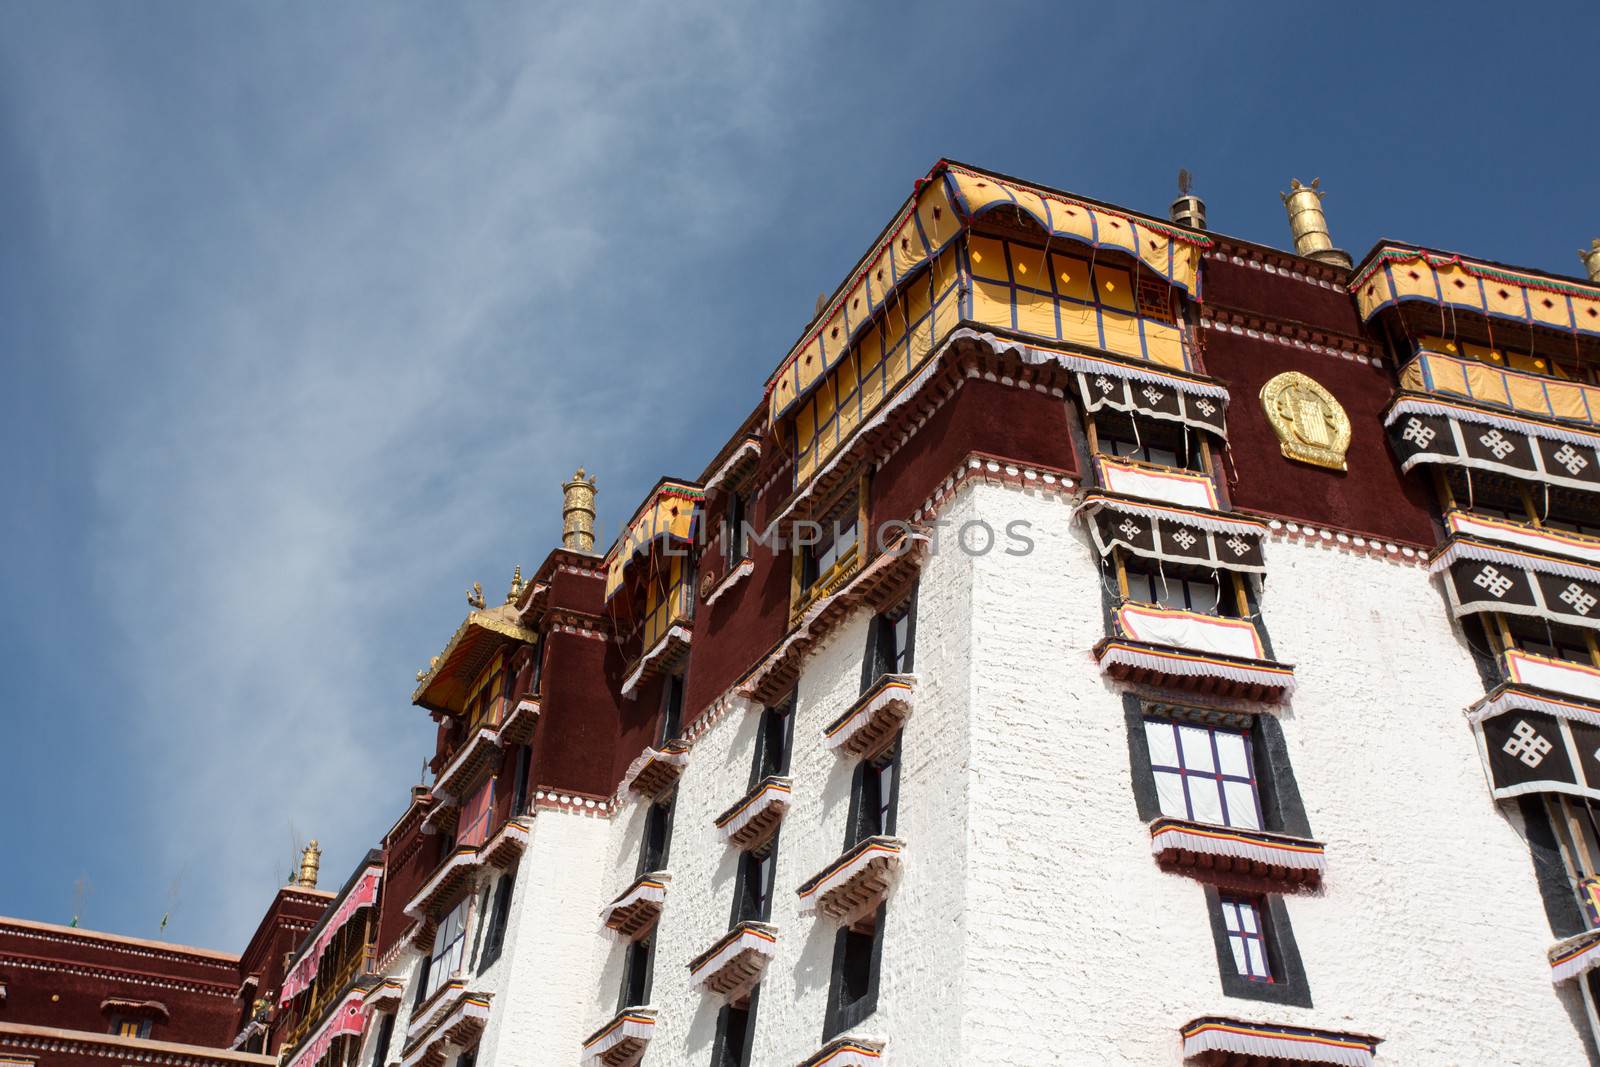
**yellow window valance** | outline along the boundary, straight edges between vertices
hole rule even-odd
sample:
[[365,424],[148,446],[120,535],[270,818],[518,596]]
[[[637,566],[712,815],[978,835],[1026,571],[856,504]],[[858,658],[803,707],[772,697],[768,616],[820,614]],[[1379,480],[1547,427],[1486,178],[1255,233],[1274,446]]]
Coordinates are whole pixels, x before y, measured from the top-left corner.
[[639,555],[646,554],[658,540],[687,544],[694,538],[695,523],[704,494],[702,489],[692,484],[664,479],[652,492],[606,557],[606,581],[605,598],[609,601],[622,585],[627,568]]
[[1091,261],[1078,255],[972,234],[967,244],[972,281],[971,320],[1003,329],[1080,345],[1181,370],[1193,369],[1183,328],[1163,300],[1142,299],[1132,272],[1118,265]]
[[1493,317],[1600,336],[1600,288],[1571,281],[1525,273],[1470,260],[1457,255],[1385,245],[1373,253],[1349,284],[1364,321],[1388,306],[1407,301],[1420,301]]
[[1496,366],[1468,355],[1460,356],[1424,350],[1401,370],[1400,386],[1410,391],[1449,395],[1537,417],[1562,419],[1600,427],[1600,387]]
[[951,247],[940,255],[918,283],[909,286],[894,310],[861,334],[859,343],[848,349],[804,400],[794,415],[796,485],[808,479],[866,419],[870,418],[929,357],[938,343],[960,322],[959,248]]
[[1138,258],[1140,276],[1197,295],[1199,258],[1212,241],[1207,236],[943,161],[918,183],[915,195],[907,201],[767,382],[769,416],[774,423],[808,394],[879,318],[895,314],[898,299],[962,235],[973,219],[1001,205],[1013,205],[1030,214],[1051,237]]
[[1027,213],[1049,234],[1096,248],[1120,251],[1137,258],[1143,266],[1168,283],[1197,296],[1198,263],[1202,249],[1212,243],[1208,237],[1050,191],[949,164],[945,171],[953,188],[952,195],[963,215],[970,220],[993,208],[1012,205]]

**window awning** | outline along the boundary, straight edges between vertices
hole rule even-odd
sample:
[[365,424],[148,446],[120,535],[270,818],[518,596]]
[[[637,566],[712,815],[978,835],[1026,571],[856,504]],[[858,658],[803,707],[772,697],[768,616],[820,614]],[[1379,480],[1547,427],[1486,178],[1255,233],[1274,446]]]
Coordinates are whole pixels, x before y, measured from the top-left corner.
[[350,919],[362,909],[376,905],[383,871],[381,867],[369,866],[359,877],[349,891],[340,900],[308,944],[302,948],[281,984],[279,1003],[285,1004],[310,985],[317,975],[319,958]]
[[1524,550],[1483,542],[1457,535],[1430,559],[1429,572],[1442,574],[1455,615],[1489,612],[1530,616],[1591,629],[1600,629],[1600,568]]
[[705,494],[703,489],[691,483],[663,479],[636,512],[628,527],[606,556],[606,578],[605,597],[608,602],[622,586],[626,570],[638,556],[647,554],[658,540],[682,545],[691,543],[695,534],[695,523]]
[[1082,356],[1065,358],[1063,362],[1082,364],[1076,374],[1083,403],[1087,411],[1094,412],[1107,408],[1147,418],[1178,422],[1222,437],[1226,437],[1225,416],[1228,392],[1219,386],[1157,373],[1118,362]]
[[1214,1052],[1308,1063],[1339,1065],[1343,1067],[1375,1067],[1374,1052],[1381,1039],[1367,1035],[1244,1021],[1222,1017],[1204,1017],[1192,1021],[1181,1028],[1185,1058]]
[[1415,301],[1536,325],[1600,336],[1600,288],[1575,281],[1509,269],[1451,254],[1388,244],[1377,249],[1350,280],[1349,289],[1355,296],[1362,319],[1367,320],[1385,308],[1402,302]]
[[1391,444],[1401,461],[1402,473],[1427,463],[1461,466],[1549,484],[1592,491],[1600,489],[1600,435],[1484,410],[1416,394],[1402,393],[1390,406],[1384,418]]
[[1498,801],[1530,793],[1560,793],[1600,800],[1600,708],[1566,700],[1556,694],[1531,691],[1520,684],[1501,687],[1469,710],[1491,781],[1493,795]]
[[1086,497],[1080,509],[1085,516],[1093,542],[1102,556],[1108,556],[1118,547],[1142,558],[1250,573],[1264,573],[1263,540],[1267,528],[1262,524],[1216,513],[1133,501],[1095,492]]

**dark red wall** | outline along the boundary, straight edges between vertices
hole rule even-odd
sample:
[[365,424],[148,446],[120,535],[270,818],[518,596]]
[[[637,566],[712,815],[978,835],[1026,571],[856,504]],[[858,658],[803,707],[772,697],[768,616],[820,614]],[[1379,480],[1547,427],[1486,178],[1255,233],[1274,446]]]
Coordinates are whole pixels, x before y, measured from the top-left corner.
[[414,922],[402,911],[433,871],[440,859],[441,835],[422,833],[423,817],[427,809],[414,791],[412,806],[386,837],[384,844],[384,878],[380,891],[376,954],[381,960]]
[[[0,1002],[0,1022],[109,1033],[112,1019],[100,1006],[109,997],[159,1002],[168,1010],[169,1020],[154,1019],[151,1040],[226,1048],[236,1034],[237,990],[242,979],[237,958],[182,954],[148,942],[119,942],[96,932],[57,926],[0,921],[0,979],[6,986],[6,998]],[[194,988],[176,988],[152,982],[181,983]]]
[[955,472],[969,453],[978,452],[1077,473],[1077,461],[1071,438],[1071,417],[1066,401],[1046,394],[970,378],[873,477],[871,519],[874,530],[893,520],[907,520],[945,478]]
[[[1234,507],[1321,525],[1330,525],[1392,540],[1431,545],[1433,536],[1429,497],[1421,478],[1402,478],[1386,440],[1379,413],[1395,388],[1386,370],[1332,356],[1297,349],[1279,343],[1210,331],[1205,357],[1209,372],[1228,382],[1231,397],[1228,411],[1230,496]],[[1300,371],[1323,385],[1344,406],[1353,427],[1345,474],[1285,458],[1258,398],[1265,381],[1284,371]]]
[[1206,258],[1203,262],[1203,290],[1206,304],[1246,310],[1277,321],[1303,323],[1352,336],[1361,336],[1362,328],[1353,299],[1346,293],[1215,258]]

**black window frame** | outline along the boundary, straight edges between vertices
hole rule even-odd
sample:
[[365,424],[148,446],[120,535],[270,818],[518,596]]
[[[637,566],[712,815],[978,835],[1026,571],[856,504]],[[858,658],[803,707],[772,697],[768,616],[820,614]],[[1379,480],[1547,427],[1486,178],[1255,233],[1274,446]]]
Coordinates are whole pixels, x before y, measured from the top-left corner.
[[371,1061],[372,1067],[384,1067],[392,1041],[393,1032],[396,1024],[397,1012],[386,1012],[380,1025],[377,1037],[374,1044],[374,1051]]
[[530,798],[531,758],[531,745],[520,745],[517,752],[514,767],[513,792],[509,817],[515,818],[526,813]]
[[764,708],[758,727],[749,788],[753,789],[758,782],[767,777],[788,775],[791,763],[794,721],[798,694],[792,692],[779,701]]
[[[839,562],[837,547],[847,530],[852,534],[847,551],[858,552],[865,532],[861,529],[860,507],[861,497],[860,490],[852,490],[843,497],[818,524],[821,528],[821,533],[816,543],[796,546],[801,555],[800,578],[800,592],[806,592],[828,571]],[[825,567],[821,565],[822,557],[830,552],[834,552],[834,559]]]
[[488,915],[487,930],[477,969],[480,975],[489,969],[502,955],[505,936],[509,922],[509,913],[514,892],[514,885],[518,868],[514,867],[500,876],[492,898],[492,910]]
[[[882,677],[889,674],[910,674],[914,669],[916,634],[916,590],[914,589],[907,597],[893,607],[874,616],[869,627],[867,646],[863,662],[861,693],[865,693]],[[895,634],[896,625],[903,618],[906,624],[904,649],[900,649]]]
[[[766,922],[770,919],[773,900],[776,892],[776,863],[778,834],[774,833],[773,837],[759,848],[741,852],[737,859],[734,896],[730,919],[730,928],[742,922]],[[765,886],[761,887],[758,877],[765,871]]]
[[[653,967],[655,952],[655,930],[627,944],[624,955],[622,979],[618,996],[618,1013],[628,1008],[648,1005],[653,982]],[[632,992],[637,992],[637,997],[629,997]]]
[[1296,943],[1283,897],[1279,893],[1255,896],[1271,981],[1255,980],[1239,974],[1228,937],[1222,905],[1224,895],[1251,897],[1249,893],[1237,894],[1207,883],[1204,889],[1224,996],[1261,1002],[1310,1008],[1314,1006],[1305,970]]
[[729,570],[750,557],[749,545],[744,533],[750,503],[748,490],[734,490],[729,492],[724,520],[725,533],[724,556],[726,565]]
[[[655,871],[665,870],[669,861],[675,805],[675,800],[670,798],[650,805],[646,812],[636,873],[636,878]],[[653,844],[659,837],[659,845]]]
[[[749,1067],[753,1062],[753,1050],[759,995],[759,986],[751,991],[741,1005],[727,1004],[722,1007],[718,1015],[711,1062],[712,1067]],[[742,1033],[736,1033],[733,1028],[736,1021],[742,1022]]]
[[665,679],[662,689],[661,724],[658,738],[658,748],[669,742],[681,739],[683,727],[682,719],[684,695],[684,676],[680,673],[674,673]]
[[[1109,409],[1092,412],[1098,453],[1112,458],[1132,460],[1163,468],[1197,474],[1207,474],[1204,455],[1205,431],[1182,423],[1160,419],[1141,419],[1133,414]],[[1172,463],[1153,456],[1158,451],[1172,457]]]
[[[881,835],[892,836],[896,829],[902,758],[901,735],[897,734],[892,741],[872,756],[859,760],[853,773],[844,847],[847,851],[869,837]],[[889,763],[889,797],[882,797],[883,776],[877,772]]]
[[[1128,600],[1174,610],[1184,610],[1221,618],[1243,618],[1239,607],[1236,580],[1232,572],[1224,570],[1196,570],[1179,565],[1165,564],[1158,567],[1152,561],[1129,555],[1122,560],[1122,569],[1129,586]],[[1196,608],[1190,586],[1214,583],[1217,593],[1214,610]],[[1135,576],[1148,583],[1151,595],[1147,598],[1138,596],[1133,589]],[[1179,603],[1168,603],[1155,594],[1158,582],[1169,599],[1178,599]],[[1175,585],[1181,592],[1181,599],[1170,596]],[[1246,580],[1247,598],[1253,594]]]
[[1162,816],[1144,724],[1146,718],[1191,721],[1201,725],[1236,725],[1247,730],[1263,830],[1307,838],[1313,837],[1280,722],[1271,714],[1238,715],[1191,706],[1144,701],[1132,694],[1123,697],[1133,786],[1139,819],[1147,823]]
[[[872,918],[871,933],[862,932],[849,925],[840,927],[836,935],[829,990],[822,1040],[826,1042],[864,1021],[876,1011],[882,967],[882,954],[887,908],[887,902],[880,904]],[[857,996],[849,998],[846,983],[851,980],[850,970],[861,967],[859,983],[862,988]]]

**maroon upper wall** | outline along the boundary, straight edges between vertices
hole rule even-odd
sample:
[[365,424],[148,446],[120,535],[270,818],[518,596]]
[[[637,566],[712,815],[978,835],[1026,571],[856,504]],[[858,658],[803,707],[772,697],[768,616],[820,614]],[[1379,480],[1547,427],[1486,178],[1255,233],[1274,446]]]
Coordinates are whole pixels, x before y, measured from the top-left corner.
[[1330,289],[1255,267],[1235,264],[1218,256],[1208,256],[1203,261],[1205,303],[1250,311],[1264,317],[1286,322],[1304,323],[1351,336],[1362,336],[1362,327],[1353,298],[1343,290]]
[[237,1033],[236,995],[241,979],[237,957],[158,942],[121,937],[82,929],[0,918],[0,979],[7,993],[0,1001],[0,1022],[86,1031],[99,1034],[110,1033],[113,1011],[101,1008],[107,998],[160,1002],[168,1018],[154,1017],[151,1040],[225,1048]]
[[872,487],[871,526],[875,531],[891,520],[908,520],[946,477],[956,472],[963,459],[975,452],[1076,473],[1078,468],[1071,433],[1072,420],[1066,401],[1050,395],[975,378],[968,380],[874,475]]
[[[1206,355],[1207,370],[1228,383],[1231,397],[1227,421],[1231,470],[1227,470],[1231,500],[1236,508],[1418,544],[1433,543],[1430,497],[1422,480],[1403,478],[1387,443],[1380,414],[1395,388],[1386,370],[1363,363],[1300,349],[1281,343],[1210,331]],[[1344,406],[1353,427],[1344,473],[1291,460],[1283,454],[1258,398],[1265,381],[1284,371],[1299,371],[1320,383]]]

